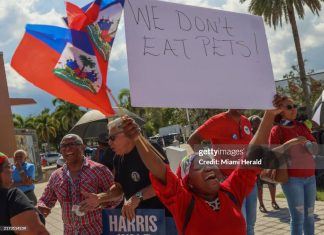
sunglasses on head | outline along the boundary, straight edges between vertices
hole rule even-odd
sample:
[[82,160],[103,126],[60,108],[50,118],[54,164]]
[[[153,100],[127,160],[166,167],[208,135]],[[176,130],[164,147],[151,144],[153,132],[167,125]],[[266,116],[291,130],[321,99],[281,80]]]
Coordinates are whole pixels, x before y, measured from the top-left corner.
[[287,105],[286,108],[289,110],[295,109],[299,106],[295,104],[291,105]]
[[113,142],[114,141],[116,140],[118,134],[124,133],[122,132],[124,131],[121,131],[117,132],[113,134],[108,136],[108,142],[109,140]]

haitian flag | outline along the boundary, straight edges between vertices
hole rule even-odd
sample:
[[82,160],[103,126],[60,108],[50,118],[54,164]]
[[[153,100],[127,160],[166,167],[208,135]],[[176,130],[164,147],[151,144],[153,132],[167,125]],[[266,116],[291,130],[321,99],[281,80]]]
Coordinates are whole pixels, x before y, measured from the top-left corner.
[[22,40],[16,50],[11,62],[11,66],[22,76],[29,81],[40,88],[57,97],[78,105],[98,110],[107,115],[114,114],[106,90],[108,89],[106,85],[107,79],[108,63],[109,57],[123,7],[124,0],[96,0],[81,9],[71,3],[67,3],[67,8],[68,16],[66,20],[70,28],[63,28],[54,26],[40,25],[26,25],[26,31]]

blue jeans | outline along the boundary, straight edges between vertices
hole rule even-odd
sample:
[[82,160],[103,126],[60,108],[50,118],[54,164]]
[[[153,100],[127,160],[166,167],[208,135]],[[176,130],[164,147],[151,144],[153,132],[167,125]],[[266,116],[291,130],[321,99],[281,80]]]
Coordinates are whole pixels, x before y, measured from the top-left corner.
[[244,199],[241,211],[245,219],[247,226],[247,235],[254,235],[254,228],[256,220],[256,216],[257,198],[257,185],[255,184],[253,188],[253,189],[248,196]]
[[303,231],[305,235],[314,235],[314,209],[316,197],[316,184],[315,175],[310,177],[289,177],[288,183],[282,184],[282,188],[287,200],[290,214],[290,229],[292,235],[303,235]]

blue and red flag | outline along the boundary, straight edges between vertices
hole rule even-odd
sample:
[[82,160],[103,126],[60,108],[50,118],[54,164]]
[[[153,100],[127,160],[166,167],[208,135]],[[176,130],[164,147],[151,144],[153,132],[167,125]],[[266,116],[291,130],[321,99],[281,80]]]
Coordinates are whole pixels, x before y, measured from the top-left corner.
[[124,0],[96,0],[81,9],[71,3],[67,3],[67,16],[66,21],[69,28],[63,28],[54,26],[40,25],[27,25],[25,33],[11,61],[11,65],[20,75],[40,88],[57,97],[78,105],[99,110],[107,115],[114,114],[106,90],[108,63],[109,57],[123,7]]

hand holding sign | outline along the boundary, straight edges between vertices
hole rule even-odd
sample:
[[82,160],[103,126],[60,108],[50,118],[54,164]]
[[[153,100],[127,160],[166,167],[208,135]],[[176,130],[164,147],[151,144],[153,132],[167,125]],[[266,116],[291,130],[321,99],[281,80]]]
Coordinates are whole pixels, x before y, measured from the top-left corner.
[[139,206],[140,200],[140,199],[134,196],[133,196],[126,201],[125,202],[122,208],[122,216],[127,218],[130,222],[131,221],[135,218],[135,209]]
[[123,126],[124,134],[134,141],[135,141],[139,138],[140,134],[140,128],[137,123],[133,119],[128,116],[123,116],[122,118],[123,122]]

